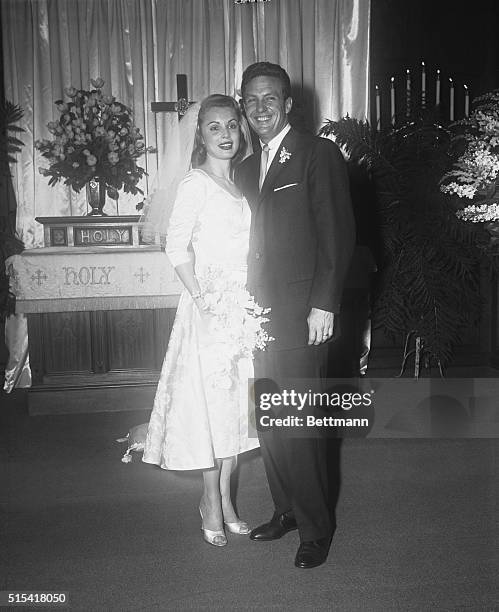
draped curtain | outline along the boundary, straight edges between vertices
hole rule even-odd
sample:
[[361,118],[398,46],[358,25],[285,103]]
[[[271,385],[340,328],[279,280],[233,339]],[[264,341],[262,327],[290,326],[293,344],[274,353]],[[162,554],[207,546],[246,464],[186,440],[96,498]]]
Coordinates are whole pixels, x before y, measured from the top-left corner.
[[[17,222],[19,234],[27,248],[42,246],[42,228],[34,219],[38,216],[80,215],[86,213],[86,198],[83,191],[77,194],[61,183],[52,188],[38,170],[47,164],[34,147],[34,140],[51,137],[45,124],[60,117],[53,101],[64,98],[64,87],[91,88],[90,79],[100,76],[106,81],[102,90],[133,109],[136,123],[144,135],[146,144],[158,147],[159,154],[147,154],[138,161],[150,173],[140,185],[146,193],[155,174],[170,122],[178,120],[173,113],[153,114],[150,109],[151,101],[176,101],[176,73],[187,73],[190,100],[198,100],[215,91],[237,96],[244,67],[255,61],[279,62],[290,74],[294,94],[298,96],[312,126],[316,130],[326,118],[337,119],[347,114],[363,119],[368,115],[368,76],[370,0],[273,0],[263,3],[235,4],[233,0],[1,0],[6,98],[23,107],[25,114],[20,124],[27,131],[21,136],[25,144],[13,169],[18,206]],[[120,194],[117,211],[113,201],[105,206],[108,213],[134,214],[141,197]]]

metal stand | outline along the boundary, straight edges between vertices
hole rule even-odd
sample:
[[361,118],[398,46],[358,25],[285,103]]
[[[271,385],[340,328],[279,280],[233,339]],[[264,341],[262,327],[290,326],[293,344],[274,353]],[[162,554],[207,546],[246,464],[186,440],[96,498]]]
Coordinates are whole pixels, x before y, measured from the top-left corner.
[[[414,378],[419,379],[421,370],[421,363],[426,369],[430,369],[430,362],[431,356],[429,350],[425,348],[425,339],[418,335],[416,330],[410,330],[407,334],[405,342],[403,359],[400,372],[396,377],[401,377],[404,373],[408,358],[412,355],[414,355]],[[440,360],[436,360],[441,378],[444,378],[442,367]],[[414,348],[409,350],[410,341],[414,336]]]

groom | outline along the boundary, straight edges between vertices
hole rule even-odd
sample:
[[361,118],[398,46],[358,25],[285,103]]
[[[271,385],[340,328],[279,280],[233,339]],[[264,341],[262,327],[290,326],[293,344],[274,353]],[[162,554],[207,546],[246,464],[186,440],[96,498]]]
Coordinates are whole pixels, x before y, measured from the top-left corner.
[[[282,389],[289,378],[314,379],[319,385],[325,371],[329,340],[333,337],[342,295],[344,280],[354,245],[354,227],[345,162],[337,146],[329,140],[300,133],[290,126],[288,116],[292,106],[289,76],[280,65],[260,61],[247,67],[243,74],[241,91],[246,117],[259,138],[261,149],[243,162],[236,171],[236,181],[250,203],[252,214],[248,268],[248,289],[261,306],[271,307],[270,334],[276,338],[264,352],[258,351],[255,360],[255,378],[269,380]],[[302,437],[288,436],[278,427],[259,433],[262,454],[275,510],[270,521],[254,529],[249,537],[256,541],[274,540],[295,529],[299,531],[300,543],[295,560],[296,568],[313,568],[325,562],[334,530],[328,505],[325,439],[317,436]]]

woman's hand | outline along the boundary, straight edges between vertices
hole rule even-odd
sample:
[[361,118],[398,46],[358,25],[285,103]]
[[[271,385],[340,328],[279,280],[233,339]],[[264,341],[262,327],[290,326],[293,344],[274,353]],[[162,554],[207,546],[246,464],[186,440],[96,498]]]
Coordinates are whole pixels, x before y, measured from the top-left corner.
[[193,300],[196,306],[201,314],[209,312],[209,308],[201,294],[196,294],[198,295],[192,296]]
[[202,296],[195,296],[193,299],[195,305],[198,310],[200,317],[200,323],[199,327],[200,339],[205,342],[210,343],[210,327],[214,316],[209,307],[204,300]]

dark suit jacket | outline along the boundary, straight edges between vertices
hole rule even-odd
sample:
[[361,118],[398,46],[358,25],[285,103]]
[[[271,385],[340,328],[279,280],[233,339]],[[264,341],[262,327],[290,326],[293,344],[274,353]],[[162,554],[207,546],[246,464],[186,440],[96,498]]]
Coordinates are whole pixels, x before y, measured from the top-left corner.
[[337,146],[330,140],[300,133],[292,128],[283,140],[267,173],[261,194],[258,190],[260,151],[245,160],[236,170],[235,180],[248,200],[252,210],[248,272],[248,289],[260,305],[271,307],[270,333],[277,339],[268,346],[274,350],[294,348],[307,345],[308,337],[307,317],[312,306],[338,314],[346,275],[354,245],[355,233],[346,166],[342,155]]

